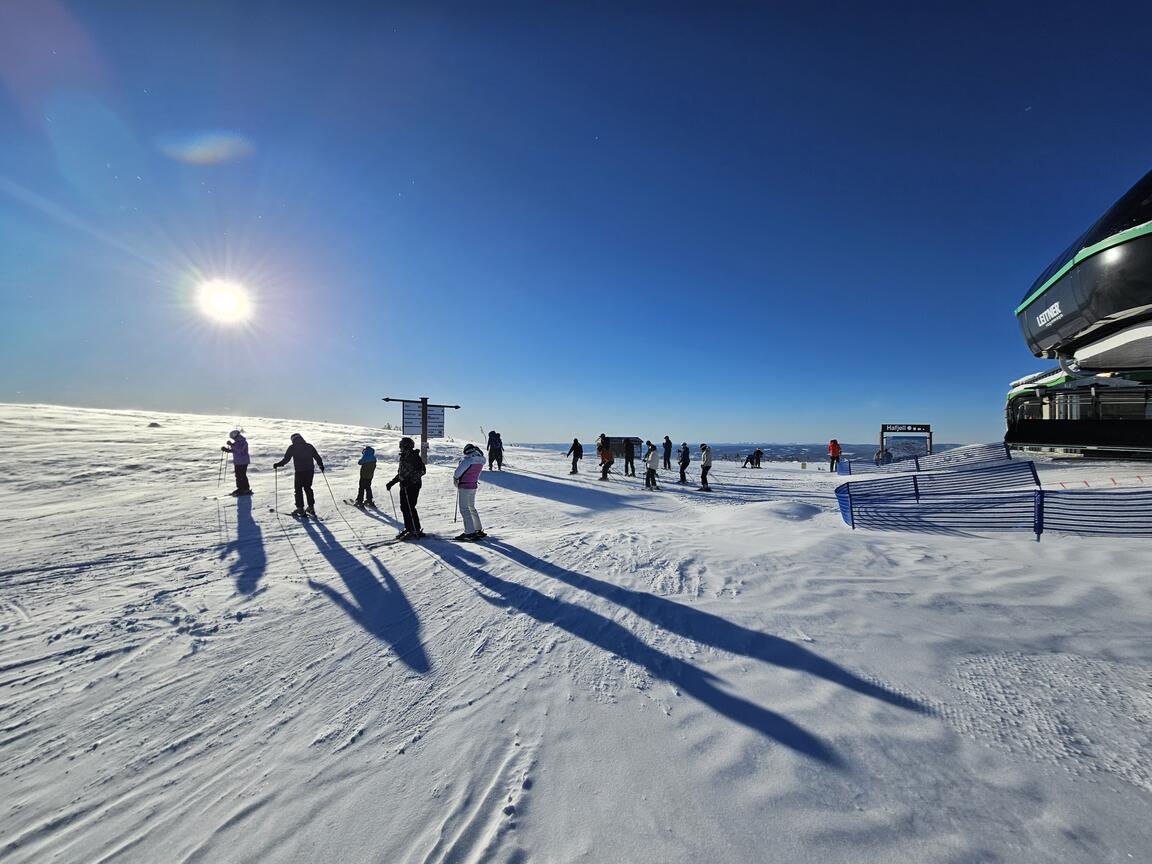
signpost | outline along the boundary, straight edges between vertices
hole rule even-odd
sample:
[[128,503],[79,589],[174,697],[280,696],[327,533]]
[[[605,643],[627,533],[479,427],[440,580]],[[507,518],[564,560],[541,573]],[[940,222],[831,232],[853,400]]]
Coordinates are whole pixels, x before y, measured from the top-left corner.
[[882,424],[880,432],[880,448],[882,452],[886,446],[886,439],[889,434],[902,433],[922,434],[927,436],[927,454],[931,455],[933,451],[933,438],[930,424]]
[[402,435],[421,435],[421,458],[427,462],[428,437],[444,437],[445,429],[445,408],[459,409],[460,405],[429,404],[429,397],[421,397],[417,400],[383,397],[382,402],[402,402]]

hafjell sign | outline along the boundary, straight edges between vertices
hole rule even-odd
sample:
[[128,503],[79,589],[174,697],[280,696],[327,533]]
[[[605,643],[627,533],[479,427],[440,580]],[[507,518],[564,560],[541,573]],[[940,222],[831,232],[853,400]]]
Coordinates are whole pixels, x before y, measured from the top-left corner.
[[882,424],[881,433],[922,433],[926,434],[931,432],[931,428],[930,424]]

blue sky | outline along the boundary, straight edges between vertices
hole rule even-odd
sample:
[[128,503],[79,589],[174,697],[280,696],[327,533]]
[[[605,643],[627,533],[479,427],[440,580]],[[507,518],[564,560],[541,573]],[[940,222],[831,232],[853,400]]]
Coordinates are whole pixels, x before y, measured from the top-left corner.
[[[508,441],[557,441],[604,432],[686,440],[872,440],[880,422],[932,422],[942,441],[994,440],[1002,435],[1002,404],[1008,381],[1045,366],[1026,351],[1012,312],[1034,278],[1065,245],[1152,166],[1148,7],[1041,4],[822,4],[811,12],[775,4],[433,4],[9,0],[0,10],[0,400],[305,418],[380,425],[400,417],[380,396],[424,396],[465,406],[448,421],[458,438],[496,427]],[[197,283],[218,276],[240,281],[253,292],[256,316],[244,327],[209,322],[191,300]],[[217,129],[231,145],[196,151],[197,137]]]

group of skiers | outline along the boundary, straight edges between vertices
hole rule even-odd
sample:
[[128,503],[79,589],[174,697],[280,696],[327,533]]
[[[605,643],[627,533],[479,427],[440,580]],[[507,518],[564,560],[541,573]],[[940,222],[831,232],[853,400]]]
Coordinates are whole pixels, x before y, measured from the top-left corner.
[[[404,528],[397,536],[397,540],[421,539],[424,535],[417,508],[423,478],[427,470],[412,438],[403,436],[399,442],[400,453],[396,475],[384,485],[389,491],[398,484]],[[325,469],[322,458],[314,446],[306,441],[300,433],[294,433],[282,459],[272,464],[275,470],[292,461],[294,471],[294,511],[290,514],[299,518],[316,517],[314,493],[312,486],[316,468],[323,473]],[[479,475],[484,466],[485,458],[479,447],[470,443],[463,448],[463,456],[453,475],[453,482],[458,491],[458,503],[465,530],[455,540],[478,540],[486,537],[475,503]],[[232,455],[237,487],[231,494],[235,497],[251,495],[252,491],[247,478],[247,471],[251,461],[247,440],[240,430],[231,430],[228,443],[221,447],[221,451]],[[358,463],[360,467],[358,492],[354,504],[357,508],[374,507],[372,484],[377,464],[374,447],[364,446]],[[498,432],[489,435],[489,459],[501,467],[503,462],[502,444]]]
[[[657,481],[658,471],[661,465],[660,448],[648,439],[645,443],[646,451],[643,457],[645,468],[645,488],[658,489]],[[612,448],[612,440],[603,433],[596,438],[596,452],[600,462],[601,474],[600,479],[606,481],[615,461],[615,455]],[[635,461],[636,438],[626,437],[621,439],[624,459],[624,476],[636,476]],[[699,444],[701,470],[699,490],[711,491],[707,478],[712,465],[712,451],[706,443]],[[685,441],[679,448],[679,485],[688,483],[686,474],[691,458],[689,446]],[[571,474],[578,474],[578,462],[583,458],[583,445],[575,437],[566,456],[572,459]],[[673,444],[668,435],[663,438],[663,469],[671,470]]]

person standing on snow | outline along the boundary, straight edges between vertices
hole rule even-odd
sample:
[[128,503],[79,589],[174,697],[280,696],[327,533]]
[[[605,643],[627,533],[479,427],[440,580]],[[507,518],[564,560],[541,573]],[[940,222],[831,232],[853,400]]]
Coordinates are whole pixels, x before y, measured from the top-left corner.
[[[281,467],[291,460],[294,466],[294,499],[296,508],[292,515],[299,516],[307,515],[316,516],[312,486],[314,471],[313,462],[317,465],[320,471],[324,471],[323,461],[313,445],[305,441],[302,435],[295,433],[291,435],[291,443],[282,459],[274,464],[274,469]],[[308,505],[305,511],[305,496]]]
[[673,446],[669,436],[665,435],[663,442],[663,467],[669,471],[671,468],[671,457]]
[[229,442],[221,447],[222,452],[233,454],[232,456],[237,487],[230,495],[234,497],[251,495],[252,491],[247,478],[247,472],[250,462],[248,442],[240,430],[232,430],[229,434]]
[[599,479],[604,481],[608,480],[608,474],[614,461],[614,457],[612,451],[609,438],[602,433],[596,440],[596,448],[600,461],[602,474]]
[[377,464],[376,456],[374,450],[371,446],[365,446],[362,451],[362,455],[358,462],[360,469],[359,486],[355,506],[363,508],[365,506],[374,507],[373,494],[371,486]]
[[480,448],[468,443],[463,450],[464,455],[454,473],[453,482],[458,490],[459,510],[464,523],[464,532],[455,538],[455,540],[478,540],[487,536],[483,529],[475,503],[479,475],[483,469],[485,460]]
[[828,452],[830,460],[829,472],[836,472],[840,460],[842,451],[837,439],[831,439],[828,448]]
[[646,467],[645,488],[657,489],[657,471],[659,467],[660,461],[659,453],[657,447],[650,441],[646,441],[647,450],[644,459]]
[[686,442],[683,442],[679,452],[679,464],[680,478],[677,482],[680,484],[687,484],[686,472],[690,462],[690,450]]
[[706,443],[700,444],[701,456],[701,491],[711,491],[707,478],[712,465],[712,451]]
[[579,460],[583,458],[583,448],[577,438],[574,438],[572,445],[566,455],[572,458],[572,467],[570,474],[574,475],[578,473],[577,469]]
[[402,437],[399,442],[400,452],[398,471],[395,477],[385,485],[389,490],[399,482],[400,487],[401,509],[405,528],[396,536],[397,540],[418,539],[424,537],[416,507],[422,485],[422,478],[426,473],[426,467],[415,447],[415,442],[410,437]]
[[500,434],[493,429],[488,436],[488,469],[491,470],[494,462],[497,466],[497,470],[502,470],[503,452],[502,440]]
[[635,476],[635,466],[634,462],[635,456],[635,448],[634,443],[631,437],[624,438],[624,476]]

